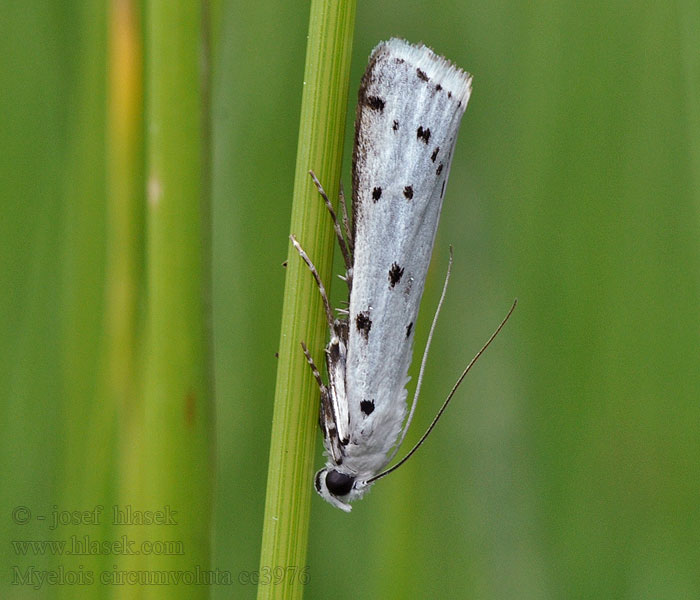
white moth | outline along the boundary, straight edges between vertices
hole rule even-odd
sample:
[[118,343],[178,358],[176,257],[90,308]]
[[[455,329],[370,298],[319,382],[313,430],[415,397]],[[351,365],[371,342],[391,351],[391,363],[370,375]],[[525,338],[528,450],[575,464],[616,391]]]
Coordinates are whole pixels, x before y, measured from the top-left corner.
[[[415,324],[427,274],[459,126],[471,92],[471,76],[422,45],[413,45],[398,38],[379,44],[373,51],[359,91],[353,161],[352,232],[344,211],[344,233],[319,182],[313,177],[332,215],[347,269],[345,279],[349,287],[349,307],[334,319],[324,287],[313,264],[293,236],[291,240],[315,276],[322,295],[331,334],[325,353],[330,385],[325,385],[305,345],[303,349],[321,389],[320,423],[328,462],[315,476],[315,488],[322,497],[335,506],[349,513],[351,502],[363,496],[373,482],[398,466],[382,472],[398,450],[409,426],[417,400],[425,357],[410,413],[406,419],[407,375],[412,356]],[[432,428],[454,393],[455,387],[429,429],[404,460],[412,454]]]

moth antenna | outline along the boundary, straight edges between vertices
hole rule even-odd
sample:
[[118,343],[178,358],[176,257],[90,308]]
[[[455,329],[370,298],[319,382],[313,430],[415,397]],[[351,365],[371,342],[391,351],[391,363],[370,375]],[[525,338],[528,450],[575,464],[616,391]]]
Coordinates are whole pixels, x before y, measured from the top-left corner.
[[387,462],[391,461],[398,451],[406,435],[415,411],[421,387],[428,354],[439,315],[445,298],[452,267],[453,259],[453,248],[450,244],[449,249],[449,257],[448,266],[439,302],[435,312],[429,333],[420,367],[416,388],[414,394],[410,411],[403,428],[399,439],[395,445],[393,450]]
[[442,415],[456,391],[471,368],[497,336],[505,325],[509,319],[517,305],[517,299],[515,299],[510,309],[505,317],[494,332],[483,346],[470,362],[460,376],[428,428],[411,450],[397,463],[388,469],[377,475],[367,480],[366,483],[372,482],[391,473],[407,461],[423,443],[431,432]]
[[328,297],[320,276],[316,268],[293,234],[290,235],[290,239],[295,248],[308,267],[315,279],[323,302],[330,331],[333,331],[334,318]]
[[313,171],[310,169],[309,174],[317,188],[319,193],[323,199],[332,219],[336,235],[345,263],[346,269],[350,269],[352,265],[352,259],[340,226],[338,219],[331,203],[323,187]]

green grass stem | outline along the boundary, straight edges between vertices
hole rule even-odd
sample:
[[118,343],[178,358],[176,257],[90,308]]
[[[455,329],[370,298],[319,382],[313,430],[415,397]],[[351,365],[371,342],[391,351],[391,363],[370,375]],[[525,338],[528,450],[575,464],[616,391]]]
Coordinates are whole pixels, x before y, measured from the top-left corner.
[[[317,363],[321,366],[326,326],[318,290],[310,273],[290,244],[283,310],[268,476],[260,565],[260,574],[271,573],[271,585],[258,585],[258,599],[300,598],[309,573],[306,567],[306,557],[318,408],[318,390],[301,350],[300,342],[305,340]],[[309,169],[314,170],[331,198],[337,197],[341,165],[355,9],[354,0],[330,3],[322,0],[314,0],[311,6],[290,232],[296,237],[314,262],[324,282],[330,283],[334,239],[332,228],[324,205],[308,174]]]

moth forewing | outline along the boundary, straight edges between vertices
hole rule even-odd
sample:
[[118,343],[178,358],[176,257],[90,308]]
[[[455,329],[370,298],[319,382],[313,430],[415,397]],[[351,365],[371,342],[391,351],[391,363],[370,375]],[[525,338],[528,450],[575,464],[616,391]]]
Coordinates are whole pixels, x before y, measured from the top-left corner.
[[[348,311],[331,325],[331,340],[325,351],[330,383],[321,411],[327,460],[326,467],[317,473],[315,483],[318,493],[341,510],[350,511],[350,502],[362,496],[376,476],[386,465],[399,438],[406,413],[408,370],[412,355],[415,326],[434,242],[458,130],[471,90],[471,76],[423,45],[412,45],[403,40],[393,39],[379,44],[372,53],[359,90],[353,163],[352,220],[350,240],[340,244],[344,254],[352,253],[352,264],[348,271],[350,290]],[[341,228],[336,221],[336,232],[342,240]]]

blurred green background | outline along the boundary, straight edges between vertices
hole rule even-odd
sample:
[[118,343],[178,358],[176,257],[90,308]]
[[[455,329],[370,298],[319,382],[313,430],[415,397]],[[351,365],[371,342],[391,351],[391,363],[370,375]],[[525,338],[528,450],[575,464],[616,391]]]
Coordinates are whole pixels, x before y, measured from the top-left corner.
[[[700,6],[691,0],[614,2],[363,2],[358,5],[343,181],[348,185],[356,87],[373,45],[393,35],[424,42],[474,74],[474,90],[458,140],[417,338],[419,352],[441,285],[450,243],[456,248],[453,276],[428,365],[422,398],[407,445],[419,438],[459,373],[518,296],[519,305],[510,323],[470,375],[428,443],[400,471],[384,480],[347,515],[313,497],[307,598],[699,598],[700,589]],[[12,564],[51,569],[61,562],[54,557],[20,557],[7,541],[49,536],[44,528],[25,529],[12,523],[12,507],[23,505],[47,512],[66,499],[75,436],[95,436],[93,421],[71,411],[66,388],[99,414],[97,387],[104,301],[106,9],[99,2],[41,0],[0,5],[0,194],[3,202],[0,223],[0,447],[3,598],[115,593],[122,590],[12,586]],[[307,3],[213,2],[213,296],[216,381],[216,477],[212,566],[234,573],[234,585],[212,587],[212,598],[253,598],[256,587],[236,579],[258,567],[280,315],[309,7]],[[94,454],[78,456],[75,470],[90,470]],[[100,439],[99,452],[114,453],[109,436]],[[343,286],[334,284],[333,297],[340,301]],[[84,507],[99,503],[87,494]]]

